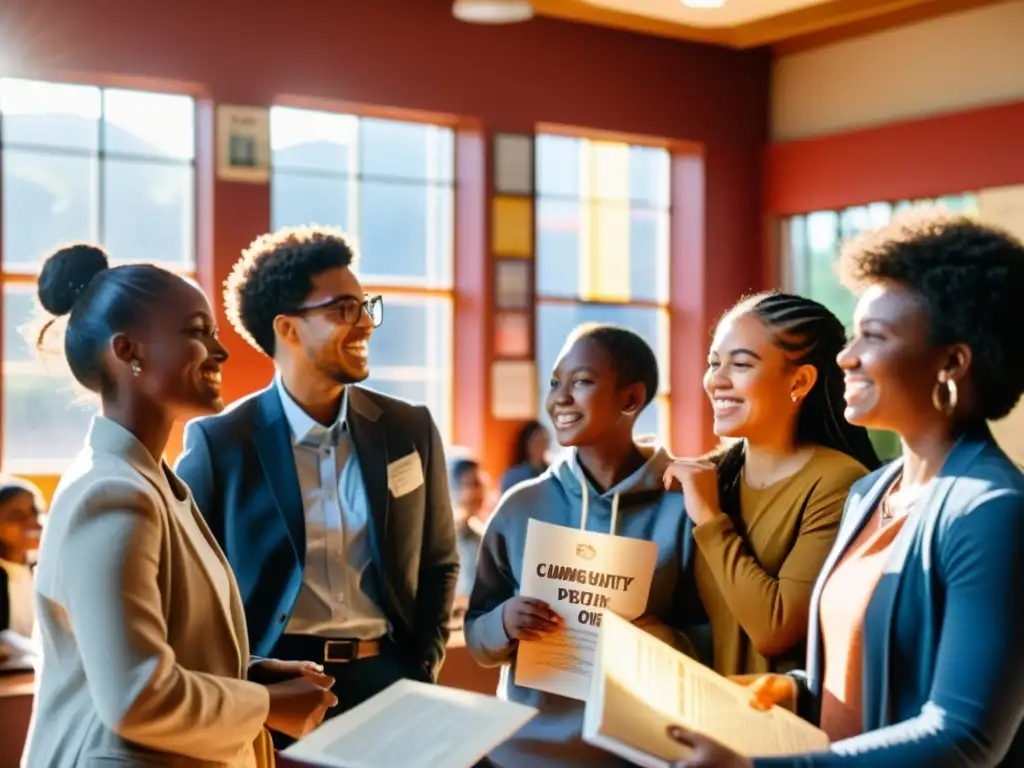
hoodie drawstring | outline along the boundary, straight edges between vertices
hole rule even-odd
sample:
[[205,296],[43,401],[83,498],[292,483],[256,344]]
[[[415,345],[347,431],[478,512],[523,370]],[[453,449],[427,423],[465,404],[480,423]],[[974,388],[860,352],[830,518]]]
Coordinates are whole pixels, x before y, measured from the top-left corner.
[[[574,470],[582,489],[581,530],[586,530],[589,510],[589,484],[585,476],[584,476],[577,465]],[[616,534],[620,492],[616,492],[613,496],[611,508],[610,534],[614,536]]]

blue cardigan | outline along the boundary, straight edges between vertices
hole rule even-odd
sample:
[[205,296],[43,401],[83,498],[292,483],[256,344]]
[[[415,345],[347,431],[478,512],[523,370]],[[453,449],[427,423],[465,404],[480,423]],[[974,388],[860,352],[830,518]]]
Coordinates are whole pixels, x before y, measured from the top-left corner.
[[[900,533],[865,613],[863,629],[863,735],[834,743],[829,752],[789,758],[755,759],[754,766],[812,766],[853,765],[926,767],[1024,765],[1024,739],[1021,735],[1024,701],[1024,473],[999,449],[986,427],[960,439]],[[810,608],[807,671],[795,674],[802,684],[801,715],[817,723],[822,689],[824,654],[818,614],[823,583],[872,515],[882,493],[895,480],[902,466],[898,460],[863,479],[852,487],[837,539],[817,581]]]

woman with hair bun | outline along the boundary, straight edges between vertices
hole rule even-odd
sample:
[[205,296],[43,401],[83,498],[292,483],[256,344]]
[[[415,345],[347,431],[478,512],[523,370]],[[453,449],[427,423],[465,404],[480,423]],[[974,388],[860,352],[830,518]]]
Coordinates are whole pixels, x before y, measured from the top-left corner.
[[[298,736],[315,726],[335,700],[329,689],[332,682],[312,663],[249,659],[245,619],[237,588],[226,561],[183,484],[162,458],[174,422],[222,409],[221,368],[229,355],[217,338],[210,302],[194,285],[168,271],[146,264],[110,267],[103,249],[81,244],[60,249],[46,260],[37,283],[39,303],[54,317],[68,315],[63,344],[68,365],[78,383],[101,398],[101,415],[94,419],[85,446],[58,483],[43,537],[36,576],[36,613],[43,646],[36,699],[23,767],[60,768],[99,764],[253,767],[274,763],[266,726]],[[37,339],[40,347],[54,327],[52,319]]]
[[710,622],[713,666],[720,674],[737,675],[784,671],[803,665],[809,604],[813,585],[834,541],[849,487],[879,464],[865,429],[851,426],[843,417],[843,378],[835,357],[847,342],[842,322],[822,304],[802,296],[773,292],[750,296],[724,315],[718,325],[710,348],[704,386],[713,408],[715,434],[732,442],[702,460],[676,461],[665,470],[665,486],[681,484],[697,547],[694,570],[698,591]]

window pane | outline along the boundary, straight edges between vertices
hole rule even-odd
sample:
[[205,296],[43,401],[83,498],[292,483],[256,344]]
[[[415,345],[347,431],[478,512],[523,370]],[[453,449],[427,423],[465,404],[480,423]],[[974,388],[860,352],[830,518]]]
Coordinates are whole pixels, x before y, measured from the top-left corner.
[[192,160],[195,154],[195,130],[194,101],[189,96],[138,91],[108,89],[103,93],[104,127],[104,147],[106,151],[119,154]]
[[194,245],[194,171],[191,165],[116,159],[110,158],[105,161],[103,220],[104,240],[113,258],[119,261],[136,261],[157,262],[182,271],[193,271],[195,266]]
[[97,87],[3,78],[0,82],[0,113],[3,117],[3,137],[7,146],[19,144],[94,151],[98,148],[101,105],[100,91]]
[[629,257],[630,285],[629,296],[631,300],[668,303],[669,297],[669,215],[667,211],[642,208],[633,208],[630,213],[630,234]]
[[375,376],[378,368],[391,367],[421,367],[442,371],[447,370],[446,362],[450,355],[450,343],[452,330],[451,303],[448,299],[437,297],[415,297],[384,293],[384,320],[381,326],[374,331],[371,342],[371,369]]
[[540,134],[536,139],[536,164],[537,194],[541,196],[552,196],[578,198],[581,192],[580,181],[580,158],[582,141],[575,138]]
[[3,356],[6,363],[31,363],[36,361],[37,352],[28,339],[49,317],[37,306],[35,286],[9,284],[5,287],[3,299],[4,303]]
[[[665,313],[657,308],[576,303],[572,304],[554,304],[541,302],[537,304],[536,344],[541,412],[541,419],[547,423],[543,405],[549,388],[550,375],[559,354],[570,332],[582,323],[591,322],[613,323],[631,328],[641,335],[651,346],[658,358],[662,391],[667,390],[669,366],[667,338],[667,324],[662,317]],[[651,414],[646,414],[638,423],[637,433],[657,431],[657,418],[654,407]],[[639,427],[648,424],[643,431]]]
[[270,113],[271,162],[275,170],[305,170],[328,174],[345,174],[356,170],[355,158],[358,120],[356,116],[272,106]]
[[40,268],[42,259],[56,246],[73,241],[94,241],[98,238],[97,225],[97,162],[95,158],[7,149],[3,154],[3,215],[6,225],[3,229],[4,265],[7,270],[34,273]]
[[538,198],[536,202],[537,234],[537,292],[539,296],[576,298],[579,292],[580,276],[579,256],[580,246],[581,207],[579,203],[567,200]]
[[405,182],[390,182],[363,180],[360,184],[360,193],[358,238],[361,250],[361,273],[369,283],[375,280],[412,282],[434,286],[450,286],[452,251],[439,252],[438,248],[450,245],[452,234],[452,188],[447,186],[427,185]]
[[427,403],[444,437],[450,433],[451,408],[452,304],[449,298],[409,296],[384,294],[384,322],[373,334],[370,346],[370,364],[371,374],[368,385],[399,396]]
[[630,197],[633,202],[656,208],[668,208],[670,193],[670,154],[666,150],[652,147],[632,146],[630,150]]
[[[60,473],[83,447],[90,420],[97,410],[93,402],[85,402],[69,376],[50,371],[34,358],[25,361],[23,342],[16,357],[8,355],[5,347],[3,402],[3,463],[7,471],[30,471],[41,474]],[[32,289],[28,286],[5,286],[3,316],[6,340],[21,326],[32,321]]]
[[351,231],[349,214],[350,196],[355,183],[345,177],[308,175],[275,169],[272,173],[271,190],[271,218],[273,227],[306,225],[311,223],[338,227],[347,232]]
[[451,129],[433,125],[361,117],[360,122],[360,174],[365,177],[451,182],[454,172],[453,133]]
[[[427,400],[427,383],[422,380],[394,380],[371,377],[364,382],[365,386],[392,396],[403,399],[416,404],[429,404]],[[436,416],[431,408],[433,416]]]

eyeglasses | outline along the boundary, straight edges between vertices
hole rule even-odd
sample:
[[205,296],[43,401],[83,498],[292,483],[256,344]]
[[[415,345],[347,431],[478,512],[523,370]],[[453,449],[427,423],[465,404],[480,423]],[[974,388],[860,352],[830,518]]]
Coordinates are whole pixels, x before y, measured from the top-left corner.
[[347,324],[353,325],[359,322],[364,312],[369,317],[374,328],[380,327],[383,320],[383,299],[381,295],[365,296],[363,300],[351,296],[332,297],[319,303],[303,306],[285,314],[303,316],[312,312],[320,311]]

